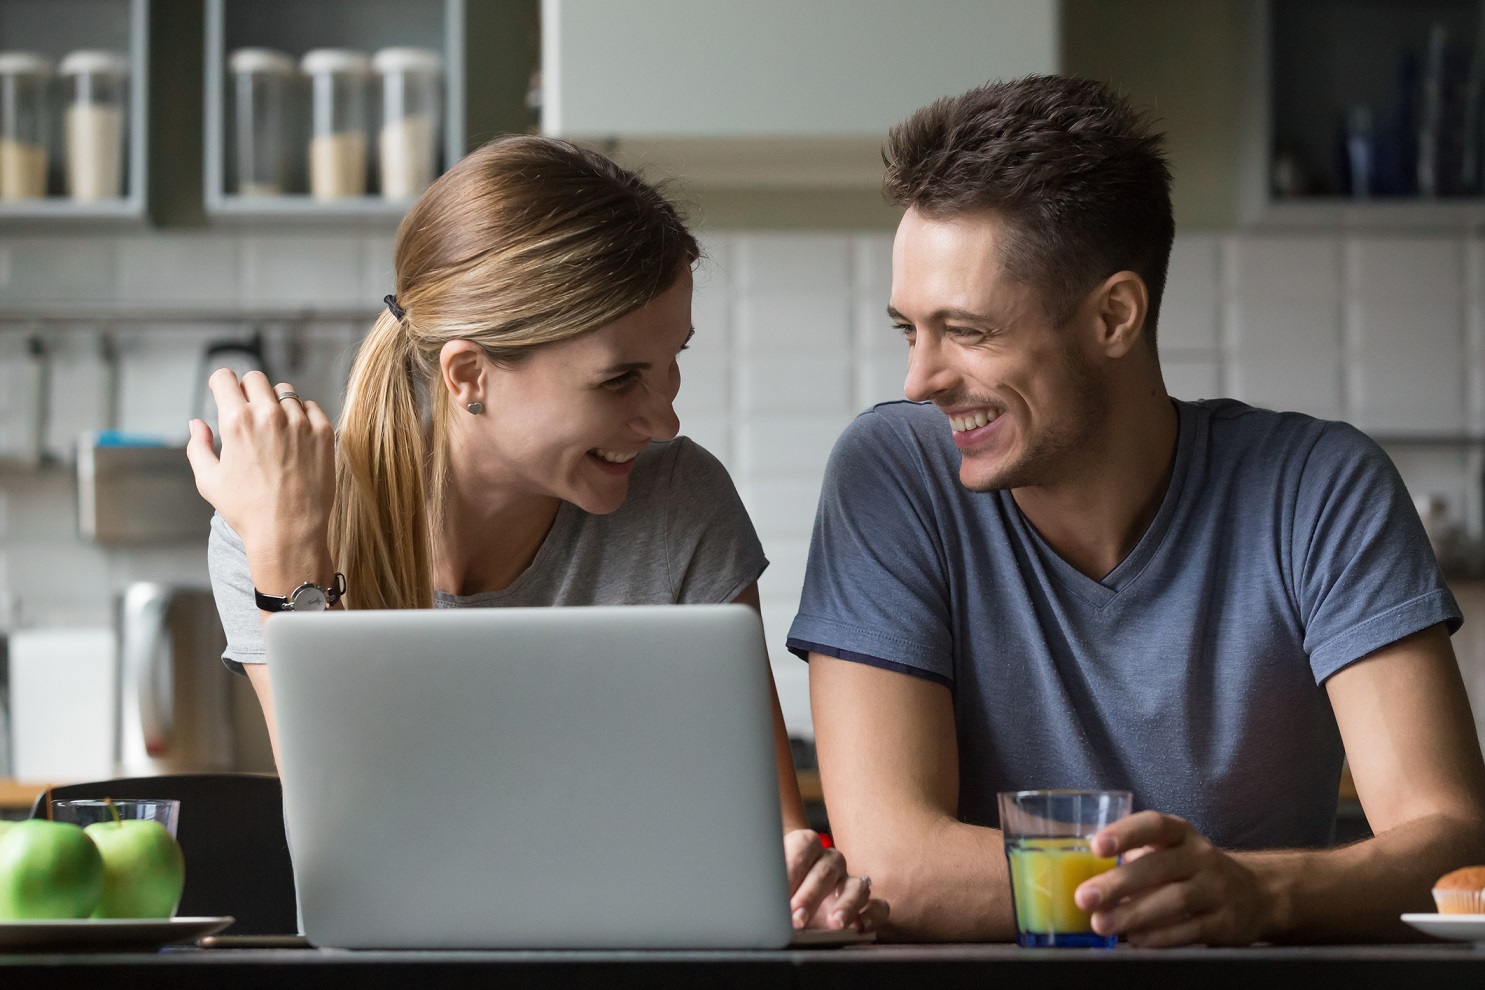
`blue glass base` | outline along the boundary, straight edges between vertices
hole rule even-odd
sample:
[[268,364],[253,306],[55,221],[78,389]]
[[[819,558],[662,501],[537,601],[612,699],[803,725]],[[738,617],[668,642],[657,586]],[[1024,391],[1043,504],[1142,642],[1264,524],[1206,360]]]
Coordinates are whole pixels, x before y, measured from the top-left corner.
[[1017,940],[1018,945],[1025,947],[1092,948],[1112,949],[1117,945],[1118,936],[1105,936],[1090,932],[1074,933],[1057,933],[1049,934],[1030,932],[1019,932]]

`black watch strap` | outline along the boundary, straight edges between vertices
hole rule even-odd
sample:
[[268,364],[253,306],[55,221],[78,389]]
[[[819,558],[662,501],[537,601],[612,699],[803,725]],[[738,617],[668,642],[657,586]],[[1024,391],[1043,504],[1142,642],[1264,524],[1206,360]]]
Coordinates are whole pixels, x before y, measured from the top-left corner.
[[259,610],[271,612],[309,611],[332,608],[339,603],[346,590],[345,576],[337,571],[329,588],[308,582],[299,585],[286,597],[270,596],[254,588],[255,602]]

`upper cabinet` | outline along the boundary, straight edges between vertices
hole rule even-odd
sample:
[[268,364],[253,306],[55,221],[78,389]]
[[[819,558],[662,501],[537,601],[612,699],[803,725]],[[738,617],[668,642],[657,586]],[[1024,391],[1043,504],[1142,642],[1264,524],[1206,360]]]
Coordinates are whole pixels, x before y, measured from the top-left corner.
[[640,5],[603,0],[541,0],[542,130],[551,135],[603,142],[622,157],[659,158],[694,181],[804,180],[832,184],[880,182],[880,144],[890,126],[920,105],[993,79],[1058,70],[1058,0],[823,0],[801,3],[792,0],[652,0]]
[[1247,219],[1263,225],[1478,227],[1485,219],[1485,13],[1477,0],[1267,0],[1255,22],[1262,35],[1259,86],[1263,95],[1247,173]]
[[217,218],[301,217],[313,220],[334,216],[397,217],[429,182],[463,154],[465,146],[464,0],[206,0],[204,193],[207,215]]
[[148,0],[0,0],[0,223],[65,219],[143,222],[145,210],[148,85]]

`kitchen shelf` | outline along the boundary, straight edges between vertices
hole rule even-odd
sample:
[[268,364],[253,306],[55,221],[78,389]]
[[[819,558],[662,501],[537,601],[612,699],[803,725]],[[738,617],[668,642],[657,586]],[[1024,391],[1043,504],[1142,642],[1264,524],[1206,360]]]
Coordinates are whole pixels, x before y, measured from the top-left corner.
[[69,52],[81,49],[101,49],[126,53],[129,63],[128,131],[125,158],[125,196],[115,199],[77,202],[66,197],[64,147],[61,137],[61,113],[56,111],[61,89],[55,86],[49,158],[48,194],[45,198],[0,202],[0,226],[50,226],[79,222],[143,226],[146,216],[149,79],[149,0],[0,0],[0,50],[37,52],[58,63]]
[[[243,47],[264,47],[282,51],[296,59],[313,48],[347,48],[371,54],[384,46],[415,46],[439,51],[444,63],[442,160],[444,168],[464,155],[466,137],[465,60],[465,0],[206,0],[205,41],[204,200],[207,217],[224,222],[396,222],[406,211],[412,200],[386,200],[376,194],[336,200],[316,200],[298,191],[280,196],[239,196],[228,191],[228,157],[231,151],[227,115],[229,77],[226,62],[230,52]],[[306,188],[304,153],[308,140],[307,122],[297,140],[292,135],[288,146],[301,149],[290,161],[290,188]],[[375,183],[375,121],[370,124],[371,176]]]
[[[1466,127],[1466,81],[1475,47],[1485,45],[1480,5],[1473,0],[1308,0],[1303,3],[1255,0],[1249,88],[1258,94],[1244,144],[1242,213],[1245,226],[1281,231],[1348,230],[1473,233],[1485,229],[1485,90]],[[1439,145],[1439,194],[1418,195],[1418,130],[1433,26],[1443,26],[1447,40]],[[1371,117],[1372,196],[1352,199],[1346,141],[1349,112],[1364,105]],[[1472,185],[1460,178],[1464,143],[1472,131],[1481,166]],[[1276,163],[1283,159],[1295,167],[1297,190],[1281,195],[1275,182]]]

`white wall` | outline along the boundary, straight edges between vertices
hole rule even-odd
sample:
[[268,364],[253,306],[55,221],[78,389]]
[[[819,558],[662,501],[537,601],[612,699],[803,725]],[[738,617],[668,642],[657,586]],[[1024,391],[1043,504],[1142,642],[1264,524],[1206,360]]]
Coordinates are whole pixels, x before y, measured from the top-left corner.
[[[1379,434],[1485,431],[1485,241],[1451,237],[1264,237],[1237,235],[1178,237],[1159,337],[1169,386],[1180,398],[1232,395],[1255,403],[1347,419]],[[890,234],[713,232],[704,239],[710,260],[698,277],[694,344],[681,361],[684,381],[678,405],[684,431],[715,452],[730,468],[773,562],[761,585],[765,622],[787,717],[793,731],[809,734],[806,668],[781,646],[797,601],[823,464],[836,435],[858,410],[900,394],[905,349],[884,314],[890,279]],[[189,301],[223,307],[307,305],[372,308],[391,287],[391,240],[384,236],[273,237],[222,235],[107,238],[0,238],[0,307],[96,303],[134,307]],[[202,547],[108,552],[75,539],[75,488],[65,468],[21,469],[0,467],[0,596],[10,596],[23,623],[107,622],[110,596],[129,580],[146,577],[206,582]],[[241,332],[242,325],[121,328],[120,428],[183,438],[197,375],[199,346],[213,336]],[[287,332],[269,328],[270,352],[304,392],[336,409],[347,356],[362,327],[315,324],[290,349]],[[96,385],[95,324],[54,333],[52,448],[65,456],[67,437],[97,411],[82,400]],[[1443,493],[1456,517],[1480,531],[1479,464],[1455,449],[1391,448],[1414,494]],[[0,328],[0,438],[15,415],[19,331]],[[1485,637],[1462,635],[1457,641],[1477,710],[1485,715]],[[1465,607],[1485,625],[1485,585],[1460,589]]]

